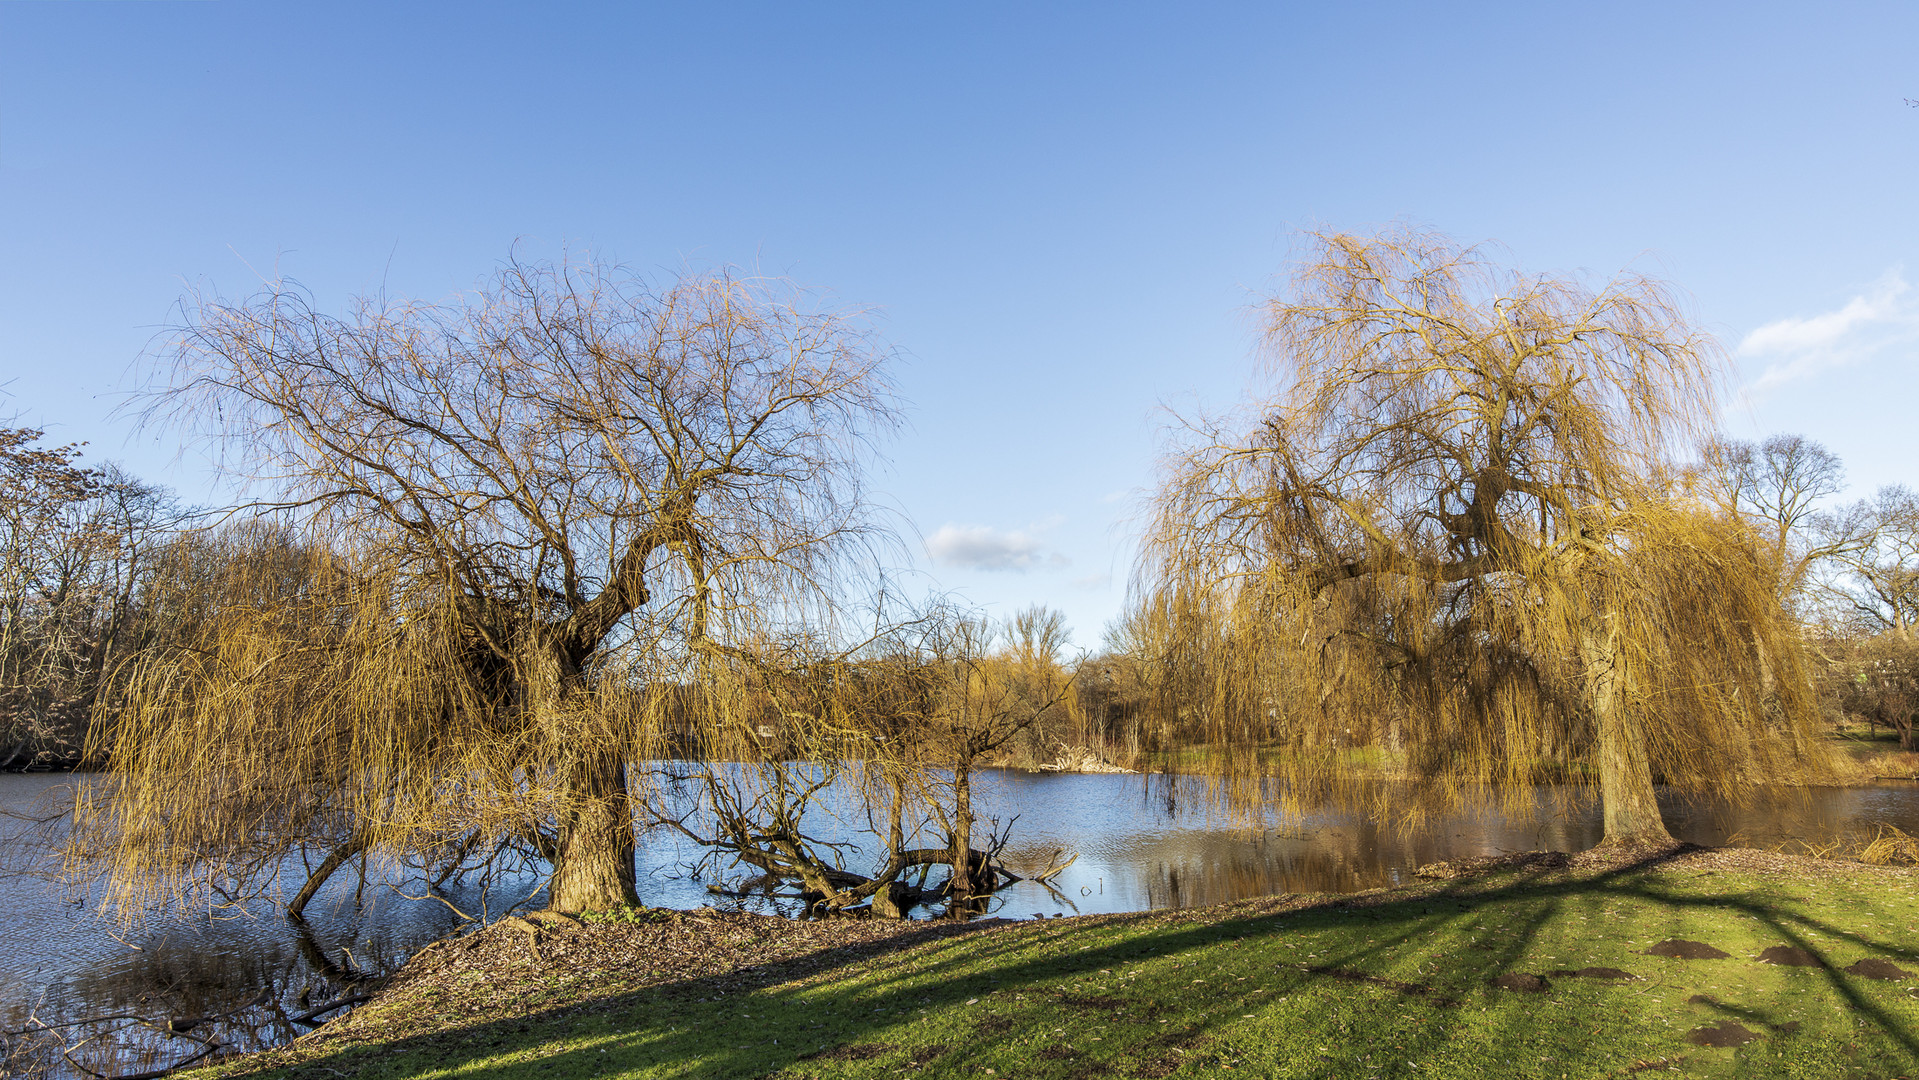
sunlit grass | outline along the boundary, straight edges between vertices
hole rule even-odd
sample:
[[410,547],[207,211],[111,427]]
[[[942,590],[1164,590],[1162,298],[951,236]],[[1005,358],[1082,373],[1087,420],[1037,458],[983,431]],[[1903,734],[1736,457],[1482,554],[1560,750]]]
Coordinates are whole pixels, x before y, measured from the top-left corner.
[[[465,1014],[456,986],[434,1002],[446,1020],[432,1035],[374,1042],[348,1049],[221,1065],[218,1074],[293,1077],[876,1077],[889,1075],[1058,1077],[1246,1075],[1280,1077],[1588,1077],[1654,1069],[1709,1076],[1891,1077],[1919,1066],[1919,921],[1913,875],[1851,867],[1811,876],[1693,869],[1489,877],[1366,895],[1243,902],[1205,910],[1038,921],[921,945],[814,976],[734,993],[709,980],[580,1000],[562,993],[523,1018]],[[1649,946],[1671,936],[1704,942],[1731,954],[1729,959],[1685,961],[1646,955]],[[1729,1020],[1756,1036],[1736,1049],[1694,1046],[1688,1032]],[[1787,967],[1754,962],[1764,948],[1799,946],[1823,958],[1825,967]],[[1871,957],[1914,971],[1914,978],[1881,982],[1842,970]],[[1551,988],[1538,994],[1496,988],[1490,980],[1509,972],[1545,973]],[[1638,977],[1628,982],[1551,973],[1593,967],[1617,968]]]

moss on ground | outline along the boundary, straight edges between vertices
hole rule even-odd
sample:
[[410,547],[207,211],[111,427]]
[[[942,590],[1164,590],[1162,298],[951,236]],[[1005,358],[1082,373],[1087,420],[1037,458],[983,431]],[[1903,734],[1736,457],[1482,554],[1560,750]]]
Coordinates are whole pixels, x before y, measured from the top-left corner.
[[[1654,858],[1550,860],[1356,896],[1279,897],[1203,909],[1003,924],[970,932],[911,933],[802,954],[771,947],[726,973],[658,980],[632,965],[555,962],[567,931],[542,942],[490,929],[495,964],[518,967],[476,980],[470,968],[399,984],[383,999],[294,1046],[221,1064],[205,1074],[310,1080],[357,1078],[768,1077],[783,1080],[896,1076],[1093,1077],[1587,1077],[1657,1072],[1700,1076],[1891,1077],[1919,1071],[1919,874],[1724,848]],[[1668,938],[1700,943],[1730,955],[1719,959],[1671,959],[1647,951]],[[1760,953],[1783,945],[1819,962],[1809,967],[1757,962]],[[1543,976],[1544,990],[1506,989],[1493,983],[1530,984],[1516,975]],[[537,985],[550,988],[544,1001],[513,988]]]

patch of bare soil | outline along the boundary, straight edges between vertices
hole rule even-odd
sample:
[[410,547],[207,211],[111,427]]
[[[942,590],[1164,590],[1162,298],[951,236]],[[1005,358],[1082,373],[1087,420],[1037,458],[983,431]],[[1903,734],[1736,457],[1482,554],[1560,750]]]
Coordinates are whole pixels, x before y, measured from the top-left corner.
[[1546,978],[1536,974],[1520,972],[1511,972],[1500,976],[1492,980],[1493,987],[1522,992],[1544,992],[1550,989],[1550,984]]
[[1878,980],[1898,980],[1912,977],[1912,973],[1905,971],[1891,962],[1876,958],[1865,958],[1843,969],[1847,973]]
[[1640,979],[1638,975],[1612,967],[1594,966],[1580,969],[1561,969],[1553,971],[1549,974],[1559,977],[1574,977],[1623,981],[1636,981]]
[[1911,868],[1875,866],[1847,860],[1826,859],[1749,848],[1701,846],[1687,843],[1661,845],[1603,845],[1575,854],[1541,851],[1454,860],[1420,866],[1414,876],[1431,880],[1449,880],[1509,871],[1557,872],[1564,871],[1583,873],[1639,869],[1703,873],[1724,871],[1820,878],[1851,875],[1863,872],[1892,873],[1910,876]]
[[1667,871],[1708,873],[1726,871],[1805,878],[1849,877],[1861,874],[1894,875],[1910,879],[1912,868],[1871,865],[1848,860],[1827,859],[1740,847],[1707,847],[1679,842],[1669,846],[1599,846],[1571,857],[1574,870],[1622,869],[1636,866]]
[[1767,948],[1756,958],[1757,962],[1777,965],[1792,966],[1821,967],[1825,966],[1823,960],[1807,950],[1796,947],[1779,945]]
[[[1111,1070],[1106,1064],[1092,1060],[1086,1052],[1073,1047],[1056,1045],[1042,1048],[1035,1052],[1035,1057],[1042,1060],[1062,1063],[1065,1067],[1064,1075],[1072,1080],[1085,1080],[1109,1075]],[[1170,1073],[1170,1069],[1164,1072],[1153,1072],[1153,1076],[1164,1076]]]
[[1425,996],[1436,1006],[1457,1006],[1457,1001],[1445,995],[1435,987],[1426,984],[1410,983],[1338,968],[1323,966],[1298,965],[1300,969],[1310,974],[1330,977],[1344,981],[1370,984],[1385,987],[1404,993]]
[[1705,943],[1680,939],[1665,939],[1645,951],[1647,955],[1686,960],[1719,959],[1729,958],[1731,954]]
[[892,1045],[881,1043],[855,1043],[848,1044],[801,1056],[799,1060],[836,1061],[861,1061],[883,1056],[895,1049]]
[[1171,1074],[1189,1062],[1211,1042],[1210,1037],[1193,1028],[1180,1028],[1164,1033],[1148,1041],[1147,1045],[1163,1048],[1159,1053],[1143,1057],[1128,1066],[1133,1076],[1158,1080]]
[[1723,1021],[1717,1024],[1699,1027],[1688,1032],[1686,1039],[1691,1044],[1704,1047],[1719,1048],[1737,1047],[1758,1039],[1759,1035],[1739,1024],[1729,1021]]
[[907,1063],[907,1067],[914,1068],[921,1067],[929,1064],[949,1051],[950,1047],[940,1044],[933,1044],[913,1049],[910,1053],[910,1059]]
[[1184,1057],[1174,1052],[1169,1051],[1132,1066],[1132,1075],[1148,1080],[1161,1080],[1175,1072],[1184,1064]]

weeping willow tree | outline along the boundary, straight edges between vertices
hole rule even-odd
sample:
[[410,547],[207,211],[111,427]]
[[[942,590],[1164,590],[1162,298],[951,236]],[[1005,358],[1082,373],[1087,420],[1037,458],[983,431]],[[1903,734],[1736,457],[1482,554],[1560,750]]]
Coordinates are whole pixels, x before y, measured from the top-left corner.
[[243,513],[288,523],[316,552],[295,585],[237,569],[176,647],[153,650],[129,677],[128,705],[94,739],[112,774],[80,807],[78,844],[112,862],[123,898],[215,876],[250,882],[292,850],[317,854],[325,871],[360,853],[461,857],[519,839],[551,864],[550,907],[567,912],[636,903],[633,761],[662,753],[661,733],[711,721],[712,682],[738,667],[718,661],[780,633],[808,634],[829,623],[848,568],[879,534],[861,490],[861,465],[870,442],[894,423],[884,351],[853,315],[826,309],[778,283],[688,274],[659,289],[607,265],[511,263],[480,291],[444,305],[363,300],[341,317],[320,312],[301,290],[277,287],[244,302],[190,298],[185,325],[164,354],[172,376],[155,409],[207,441],[261,495]]
[[1826,768],[1796,628],[1783,610],[1763,546],[1744,524],[1689,497],[1673,462],[1711,428],[1722,359],[1712,339],[1688,326],[1667,286],[1633,275],[1593,288],[1573,279],[1515,273],[1431,233],[1401,227],[1374,236],[1318,234],[1287,290],[1264,308],[1270,392],[1238,418],[1194,424],[1165,461],[1136,583],[1139,623],[1161,661],[1160,691],[1173,738],[1212,747],[1211,767],[1243,801],[1262,797],[1262,776],[1279,776],[1292,799],[1357,798],[1365,748],[1401,759],[1418,792],[1449,802],[1488,782],[1517,793],[1552,768],[1599,786],[1608,843],[1669,841],[1654,798],[1654,780],[1734,795],[1760,781],[1817,779]]

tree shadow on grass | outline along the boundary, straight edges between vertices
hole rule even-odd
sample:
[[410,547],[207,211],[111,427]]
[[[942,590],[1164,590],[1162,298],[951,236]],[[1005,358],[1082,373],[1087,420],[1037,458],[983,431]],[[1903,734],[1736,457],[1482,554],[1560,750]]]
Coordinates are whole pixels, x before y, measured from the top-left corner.
[[[319,1080],[342,1076],[585,1077],[633,1072],[666,1076],[876,1075],[908,1067],[925,1076],[979,1075],[1019,1041],[1023,1076],[1162,1076],[1205,1057],[1202,1047],[1268,999],[1239,989],[1166,1001],[1164,987],[1146,997],[1125,988],[1077,989],[1072,984],[1128,964],[1177,959],[1229,943],[1255,943],[1285,934],[1351,928],[1357,918],[1376,924],[1371,942],[1269,970],[1259,990],[1289,994],[1333,982],[1357,1005],[1384,1012],[1399,997],[1442,1009],[1489,994],[1488,981],[1518,964],[1570,905],[1617,898],[1755,917],[1791,944],[1810,949],[1816,932],[1872,952],[1911,956],[1911,949],[1770,906],[1751,891],[1703,894],[1663,886],[1654,871],[1671,856],[1653,856],[1598,872],[1568,875],[1540,869],[1371,896],[1245,901],[1208,912],[1153,912],[1012,925],[977,934],[930,928],[852,950],[859,970],[843,981],[814,954],[709,978],[689,979],[374,1045],[302,1051],[299,1063],[233,1062],[239,1074]],[[1483,949],[1404,969],[1420,939],[1494,905],[1508,918]],[[1829,963],[1819,970],[1841,1000],[1911,1058],[1919,1061],[1919,1037]],[[1413,1059],[1445,1051],[1453,1034],[1432,1030],[1407,1032],[1392,1049]],[[1517,1042],[1541,1025],[1525,1010],[1509,1010],[1490,1034]],[[1724,1015],[1780,1031],[1786,1021],[1746,1005],[1732,1005]],[[1308,1075],[1345,1076],[1352,1063],[1327,1055],[1302,1065]],[[971,1025],[957,1040],[950,1023],[936,1031],[914,1028],[922,1010]],[[1086,1040],[1095,1019],[1124,1034],[1093,1050]],[[1302,1036],[1323,1041],[1339,1037],[1326,1019]],[[1487,1076],[1511,1063],[1488,1062]]]

